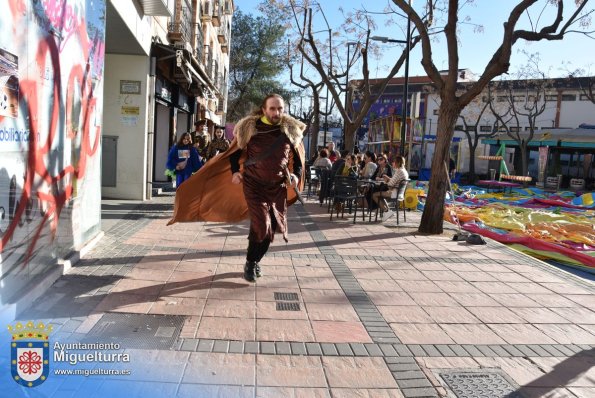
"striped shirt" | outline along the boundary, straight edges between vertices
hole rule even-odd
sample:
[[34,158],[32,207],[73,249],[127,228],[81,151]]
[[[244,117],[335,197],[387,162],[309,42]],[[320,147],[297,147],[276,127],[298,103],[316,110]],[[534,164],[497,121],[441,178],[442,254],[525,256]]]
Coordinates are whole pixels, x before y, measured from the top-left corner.
[[401,181],[409,178],[409,176],[407,170],[403,167],[399,168],[395,168],[393,171],[393,175],[387,183],[390,189],[391,188],[397,188],[400,182]]

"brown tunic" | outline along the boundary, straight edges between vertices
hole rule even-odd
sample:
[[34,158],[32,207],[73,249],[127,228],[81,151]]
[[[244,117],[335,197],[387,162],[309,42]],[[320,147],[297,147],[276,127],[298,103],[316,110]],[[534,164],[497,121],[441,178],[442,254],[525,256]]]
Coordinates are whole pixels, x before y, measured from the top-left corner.
[[[242,148],[244,149],[240,161],[240,168],[244,169],[244,162],[247,156],[246,143],[252,136],[251,118],[246,118],[245,123],[240,122],[236,127],[244,126],[230,144],[230,148],[226,151],[205,164],[201,169],[177,189],[173,215],[168,225],[178,222],[209,221],[214,222],[237,222],[250,217],[244,193],[244,184],[235,185],[231,183],[230,155]],[[304,187],[304,175],[303,160],[305,156],[301,135],[304,125],[290,118],[285,124],[285,129],[289,132],[289,136],[296,140],[296,149],[299,155],[298,161],[302,163],[302,175],[300,179],[300,191]],[[291,206],[297,199],[292,189],[287,187],[287,204]],[[289,160],[289,169],[293,171],[293,159]]]
[[[251,220],[249,237],[251,241],[260,242],[266,239],[273,241],[275,232],[280,232],[287,242],[287,190],[285,182],[284,169],[288,164],[292,153],[290,141],[281,131],[278,126],[269,126],[257,121],[256,126],[258,133],[252,136],[246,147],[248,162],[252,159],[256,159],[256,163],[245,166],[243,177],[244,192]],[[282,137],[281,143],[278,138]]]

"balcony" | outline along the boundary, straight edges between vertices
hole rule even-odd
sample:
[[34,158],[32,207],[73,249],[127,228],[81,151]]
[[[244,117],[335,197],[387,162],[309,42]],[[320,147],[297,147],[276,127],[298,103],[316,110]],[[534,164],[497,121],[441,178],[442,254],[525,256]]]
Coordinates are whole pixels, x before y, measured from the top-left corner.
[[194,36],[193,45],[194,43],[193,50],[194,48],[193,54],[196,60],[201,64],[203,63],[204,51],[205,48],[204,43],[204,38],[202,30],[202,23],[198,23],[194,25]]
[[228,43],[229,41],[228,36],[229,38],[228,30],[226,27],[222,26],[221,26],[217,28],[217,36],[219,43],[223,45]]
[[182,7],[181,9],[180,18],[175,20],[174,22],[170,22],[168,26],[168,32],[167,37],[170,43],[183,42],[191,42],[192,38],[192,26],[193,28],[192,20],[192,16],[191,9],[187,7]]
[[221,25],[222,8],[220,3],[219,1],[215,1],[212,10],[212,16],[211,23],[212,23],[214,27],[220,27]]
[[175,10],[175,0],[138,0],[143,10],[144,15],[149,16],[160,16],[173,17]]
[[213,63],[214,59],[213,55],[213,49],[208,45],[204,45],[203,62],[207,76],[212,80],[214,79],[213,68]]
[[229,48],[227,44],[223,44],[222,43],[221,48],[222,53],[228,54],[229,52]]
[[231,0],[224,0],[223,5],[223,11],[224,15],[231,15],[233,14],[233,10],[231,2]]

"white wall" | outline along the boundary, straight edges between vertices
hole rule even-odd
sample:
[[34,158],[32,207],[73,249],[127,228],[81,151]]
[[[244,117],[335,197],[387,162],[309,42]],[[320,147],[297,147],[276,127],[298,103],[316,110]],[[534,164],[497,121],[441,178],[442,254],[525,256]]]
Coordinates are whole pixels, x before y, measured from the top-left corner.
[[[116,187],[102,187],[102,196],[110,198],[140,200],[145,199],[147,129],[147,116],[148,102],[147,87],[149,76],[149,57],[128,55],[106,54],[105,68],[107,72],[105,78],[103,135],[118,136],[117,170]],[[133,94],[120,94],[120,80],[141,81],[141,93],[137,95]],[[130,114],[130,110],[138,108],[138,115]]]

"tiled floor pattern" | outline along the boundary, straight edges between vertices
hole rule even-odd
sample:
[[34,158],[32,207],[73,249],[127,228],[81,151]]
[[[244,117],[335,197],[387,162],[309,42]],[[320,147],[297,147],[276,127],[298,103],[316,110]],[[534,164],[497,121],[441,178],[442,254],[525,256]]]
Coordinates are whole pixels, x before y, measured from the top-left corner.
[[[591,285],[496,244],[478,247],[451,242],[448,236],[419,236],[414,233],[415,220],[394,230],[377,224],[355,224],[341,220],[330,223],[323,209],[309,203],[307,212],[290,210],[290,243],[275,242],[262,264],[265,276],[253,285],[240,278],[246,244],[247,224],[231,225],[203,223],[179,224],[164,228],[167,213],[157,211],[148,218],[122,221],[112,228],[96,249],[69,274],[56,283],[45,297],[29,313],[62,326],[60,333],[74,335],[88,331],[104,311],[187,315],[178,354],[200,362],[204,357],[228,367],[231,343],[243,344],[237,358],[252,363],[251,385],[243,370],[236,376],[243,382],[197,379],[217,390],[227,388],[251,396],[271,396],[286,389],[296,396],[329,396],[358,396],[354,391],[373,389],[374,396],[395,396],[421,394],[430,394],[429,385],[440,386],[430,369],[456,367],[505,366],[514,373],[514,364],[528,364],[539,370],[531,374],[538,381],[560,362],[572,360],[585,368],[582,352],[590,353],[595,342],[595,296]],[[296,292],[301,311],[276,311],[273,292]],[[289,381],[284,385],[268,385],[284,378],[283,366],[303,369],[303,376],[312,383],[302,386]],[[589,385],[566,384],[565,393],[588,397]],[[367,368],[378,369],[379,379],[362,375],[350,379],[350,373],[365,372]],[[550,381],[530,386],[531,392],[543,390]],[[192,393],[192,387],[183,383],[178,394]],[[279,364],[279,373],[271,377],[272,363]],[[320,367],[324,368],[325,384],[320,379]],[[358,356],[363,346],[367,355]]]

